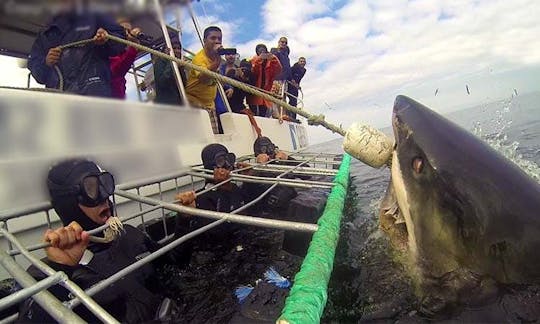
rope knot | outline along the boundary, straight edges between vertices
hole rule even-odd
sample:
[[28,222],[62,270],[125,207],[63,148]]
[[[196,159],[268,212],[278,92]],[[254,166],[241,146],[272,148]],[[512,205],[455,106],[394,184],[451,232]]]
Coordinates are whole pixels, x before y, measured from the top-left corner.
[[316,126],[321,124],[325,120],[325,116],[321,114],[319,115],[314,115],[310,117],[307,119],[308,123],[308,125],[314,125]]

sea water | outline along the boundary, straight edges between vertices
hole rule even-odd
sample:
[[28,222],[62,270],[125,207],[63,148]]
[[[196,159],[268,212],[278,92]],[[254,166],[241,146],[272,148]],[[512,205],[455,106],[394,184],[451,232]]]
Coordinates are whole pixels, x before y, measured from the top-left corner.
[[[417,316],[418,302],[412,291],[410,280],[405,274],[405,269],[395,258],[392,250],[378,229],[378,220],[379,204],[387,188],[390,174],[387,168],[376,170],[354,160],[351,165],[352,187],[352,206],[349,207],[344,219],[333,274],[329,288],[329,299],[322,322],[350,322],[378,320],[407,321],[422,320]],[[451,113],[447,117],[478,136],[515,163],[533,178],[540,182],[540,92],[525,94]],[[492,310],[464,311],[453,320],[488,320]],[[335,152],[340,147],[339,140],[314,146],[313,151]],[[540,304],[533,304],[525,313],[540,313]],[[391,134],[391,129],[387,128],[384,133]]]

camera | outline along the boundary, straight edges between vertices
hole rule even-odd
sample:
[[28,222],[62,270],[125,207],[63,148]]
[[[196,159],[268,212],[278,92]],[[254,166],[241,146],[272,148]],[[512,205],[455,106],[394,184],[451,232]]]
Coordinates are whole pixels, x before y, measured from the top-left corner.
[[220,48],[219,50],[218,48],[218,53],[220,56],[223,55],[236,55],[237,53],[237,52],[236,48]]
[[141,32],[137,34],[136,38],[141,41],[151,42],[153,41],[153,37],[145,34]]

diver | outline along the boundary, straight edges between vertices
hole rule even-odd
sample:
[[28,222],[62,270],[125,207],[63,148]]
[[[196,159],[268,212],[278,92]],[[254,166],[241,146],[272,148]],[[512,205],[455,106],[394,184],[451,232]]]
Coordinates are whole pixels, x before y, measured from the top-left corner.
[[[175,198],[183,205],[208,210],[223,212],[231,212],[241,207],[255,199],[271,186],[267,184],[251,183],[245,183],[238,185],[229,180],[229,182],[201,195],[196,195],[195,191],[189,191],[178,194]],[[226,147],[220,144],[209,144],[201,151],[201,158],[205,169],[209,170],[213,170],[213,179],[206,181],[205,189],[225,181],[228,181],[233,170],[239,170],[240,174],[257,176],[259,174],[251,169],[241,170],[250,166],[248,163],[236,163],[236,157],[234,153],[230,153]],[[289,201],[296,197],[297,193],[293,188],[282,186],[278,186],[269,193],[267,198],[256,204],[252,211],[256,212],[276,210],[286,207]],[[180,216],[177,220],[177,227],[175,232],[178,236],[185,232],[186,227],[194,227],[194,221],[197,222],[196,226],[206,224],[210,221],[196,220],[186,218]],[[185,222],[190,222],[189,226]]]
[[290,157],[284,152],[282,151],[267,137],[262,136],[262,137],[257,138],[253,145],[254,154],[256,158],[256,163],[265,163],[272,159],[275,159],[280,161],[291,160],[295,160]]
[[[44,235],[44,240],[52,245],[46,249],[46,257],[42,260],[55,270],[64,272],[83,289],[87,289],[98,282],[109,277],[148,254],[158,249],[159,245],[138,229],[127,224],[123,224],[123,231],[110,243],[91,243],[88,231],[103,225],[113,216],[114,205],[111,200],[115,187],[114,175],[102,170],[95,162],[82,159],[69,159],[52,166],[48,174],[47,183],[52,205],[64,226],[54,230],[48,229]],[[156,315],[163,305],[170,305],[171,300],[162,298],[159,293],[154,263],[145,265],[92,297],[108,312],[120,321],[128,323],[138,323],[153,320],[160,322],[168,319]],[[36,303],[31,298],[20,305],[18,322],[50,323],[56,321]],[[100,322],[86,307],[80,305],[73,310],[86,322]],[[70,292],[58,284],[47,289],[60,300],[65,301],[69,299]],[[46,276],[32,265],[28,271],[38,281]]]

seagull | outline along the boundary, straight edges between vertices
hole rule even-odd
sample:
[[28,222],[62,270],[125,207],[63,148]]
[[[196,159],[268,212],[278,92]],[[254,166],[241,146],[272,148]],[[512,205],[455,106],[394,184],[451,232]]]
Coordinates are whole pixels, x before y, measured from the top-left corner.
[[325,104],[329,110],[334,110],[326,101]]

